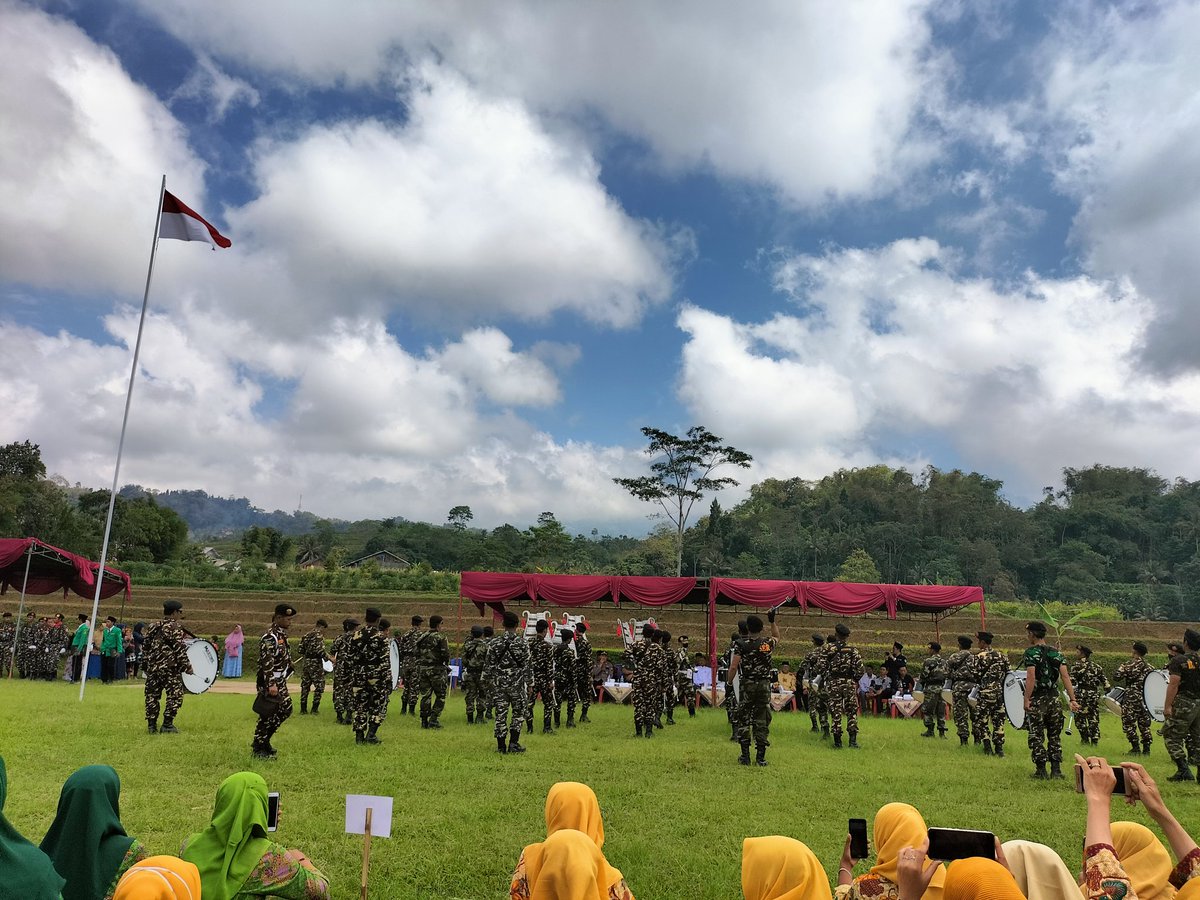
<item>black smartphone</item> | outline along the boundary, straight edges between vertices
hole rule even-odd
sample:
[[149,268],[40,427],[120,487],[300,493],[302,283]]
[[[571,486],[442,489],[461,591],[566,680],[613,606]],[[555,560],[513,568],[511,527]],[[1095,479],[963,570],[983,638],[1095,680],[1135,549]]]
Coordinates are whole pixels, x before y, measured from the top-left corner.
[[[1123,770],[1120,766],[1112,767],[1116,782],[1113,792],[1115,794],[1124,795],[1126,792],[1125,775]],[[1076,784],[1076,791],[1082,794],[1084,790],[1083,781],[1083,766],[1076,764],[1075,768]]]
[[928,828],[929,844],[927,857],[943,861],[947,861],[975,857],[981,857],[995,861],[995,836],[992,832],[960,829]]
[[850,852],[851,857],[857,860],[867,859],[869,852],[866,825],[866,820],[861,818],[849,818]]
[[268,798],[267,821],[267,832],[273,832],[277,830],[279,806],[279,792],[268,792]]

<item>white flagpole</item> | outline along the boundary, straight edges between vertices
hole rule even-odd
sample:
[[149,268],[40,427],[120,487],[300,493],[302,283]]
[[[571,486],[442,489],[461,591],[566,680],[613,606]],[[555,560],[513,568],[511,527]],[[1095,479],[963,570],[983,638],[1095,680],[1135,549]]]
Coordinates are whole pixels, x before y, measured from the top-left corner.
[[105,526],[93,605],[90,619],[85,659],[81,674],[79,700],[83,701],[87,677],[87,666],[93,642],[104,575],[111,529],[114,513],[121,461],[134,384],[138,363],[154,263],[159,237],[165,188],[165,173],[162,178],[155,216],[154,234],[138,329],[135,342],[131,372],[129,379],[108,511]]
[[[31,543],[26,552],[27,560],[21,592],[19,608],[14,635],[8,676],[11,681],[13,670],[17,668],[16,662],[21,623],[24,612],[24,603],[34,544]],[[4,648],[0,648],[1,653]]]

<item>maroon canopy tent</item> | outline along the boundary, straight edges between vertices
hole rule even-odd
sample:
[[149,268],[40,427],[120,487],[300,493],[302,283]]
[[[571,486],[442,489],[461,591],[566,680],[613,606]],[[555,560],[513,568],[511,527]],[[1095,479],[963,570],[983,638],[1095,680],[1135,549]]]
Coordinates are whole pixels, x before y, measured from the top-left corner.
[[986,627],[986,611],[981,587],[878,584],[742,579],[715,577],[710,579],[630,576],[558,575],[535,573],[504,573],[462,572],[460,583],[460,613],[462,598],[472,601],[482,614],[486,606],[500,614],[506,602],[524,597],[534,602],[573,607],[608,599],[618,606],[623,599],[642,606],[663,607],[677,603],[705,603],[707,607],[708,653],[715,677],[717,650],[716,611],[717,603],[736,603],[769,609],[794,600],[804,612],[811,606],[832,614],[854,616],[883,609],[892,620],[901,612],[930,612],[937,629],[940,619],[972,604],[979,603],[982,627]]

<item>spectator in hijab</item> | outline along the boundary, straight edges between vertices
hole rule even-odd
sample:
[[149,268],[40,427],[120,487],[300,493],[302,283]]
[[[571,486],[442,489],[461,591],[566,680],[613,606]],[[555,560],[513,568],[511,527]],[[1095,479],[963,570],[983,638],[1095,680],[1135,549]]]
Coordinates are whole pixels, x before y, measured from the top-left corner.
[[195,865],[171,856],[155,856],[142,861],[128,870],[117,885],[113,900],[201,900],[201,887],[199,872]]
[[7,774],[4,760],[0,756],[0,900],[59,900],[65,880],[58,873],[48,856],[19,834],[6,819],[3,814],[7,793]]
[[812,851],[803,843],[790,837],[770,836],[744,839],[741,879],[744,900],[832,900],[828,878]]

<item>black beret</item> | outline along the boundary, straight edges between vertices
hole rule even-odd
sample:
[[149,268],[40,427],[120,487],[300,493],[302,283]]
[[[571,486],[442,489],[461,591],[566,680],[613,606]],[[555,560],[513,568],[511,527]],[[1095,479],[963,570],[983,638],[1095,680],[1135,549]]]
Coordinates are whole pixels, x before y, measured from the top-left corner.
[[1026,630],[1030,632],[1039,638],[1044,638],[1047,632],[1046,624],[1040,621],[1034,620],[1027,623]]
[[164,614],[170,614],[182,610],[183,606],[181,602],[174,600],[168,600],[163,603]]
[[976,637],[981,641],[992,644],[994,635],[990,632],[981,630],[976,633]]
[[850,636],[851,632],[847,625],[843,623],[838,623],[835,628],[835,633],[842,638]]
[[1082,644],[1075,646],[1077,650],[1082,653],[1086,656],[1092,655],[1092,650],[1087,646]]
[[420,615],[414,615],[411,619],[411,624],[414,626],[418,625],[423,624],[424,618]]
[[824,644],[825,640],[824,636],[818,633],[813,633],[811,636],[811,640],[813,644],[818,645]]
[[535,630],[539,633],[546,632],[549,628],[549,624],[547,620],[543,619],[537,619],[535,626]]
[[365,609],[365,619],[369,622],[375,622],[380,618],[382,614],[380,610],[373,607]]
[[327,621],[322,618],[316,621],[316,626],[323,628],[328,627]]
[[[508,618],[507,619],[508,613],[506,612],[502,618],[507,627],[515,627],[519,622],[519,618],[514,612],[512,615],[512,624],[507,626]],[[484,626],[483,633],[483,637],[489,637],[494,635],[494,627],[490,626]]]
[[[502,615],[503,627],[510,628],[516,627],[520,623],[520,618],[516,612],[507,609]],[[485,635],[488,629],[485,626]]]
[[435,628],[440,625],[443,620],[440,615],[432,615],[429,621],[431,628]]
[[1143,643],[1139,641],[1132,644],[1132,648],[1138,655],[1143,656],[1148,652],[1147,646]]
[[473,625],[471,628],[471,635],[474,637],[481,637],[483,634],[483,626],[479,625]]
[[296,616],[296,609],[287,603],[281,603],[276,605],[274,613],[277,616]]
[[942,649],[940,643],[936,641],[931,641],[928,645],[930,649],[935,650],[933,651],[938,652]]
[[359,621],[352,618],[347,618],[342,621],[344,631],[350,631],[359,626]]
[[587,623],[580,621],[582,622],[577,623],[575,629],[579,633],[585,633],[588,629]]

